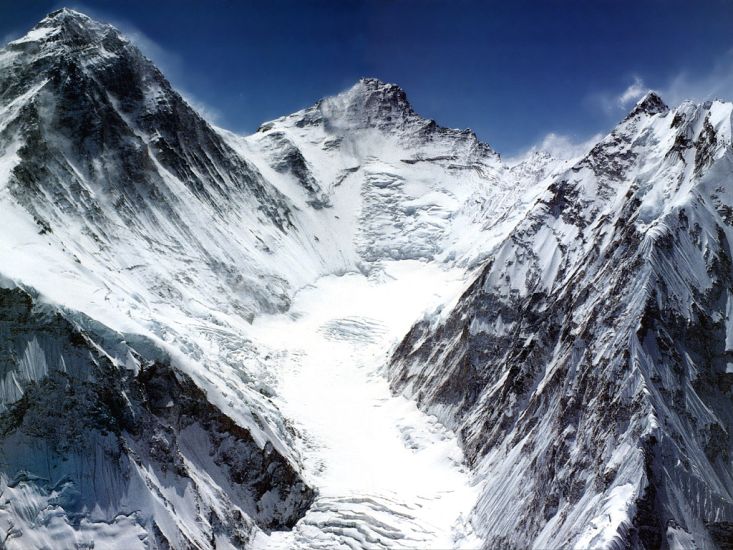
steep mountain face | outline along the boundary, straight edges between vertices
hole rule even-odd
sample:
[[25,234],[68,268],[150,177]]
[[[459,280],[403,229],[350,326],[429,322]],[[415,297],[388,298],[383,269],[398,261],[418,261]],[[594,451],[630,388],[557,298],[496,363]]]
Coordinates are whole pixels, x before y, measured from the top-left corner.
[[[2,248],[12,264],[4,273],[32,285],[57,301],[67,303],[70,295],[85,297],[72,305],[112,325],[111,310],[129,311],[136,323],[160,322],[162,305],[175,301],[178,315],[194,318],[225,314],[250,320],[260,312],[286,311],[292,293],[323,274],[363,269],[385,258],[480,258],[484,246],[476,246],[475,231],[499,224],[510,226],[515,203],[531,196],[491,150],[468,131],[448,130],[414,114],[400,88],[367,78],[342,95],[324,100],[311,108],[267,124],[255,135],[245,139],[211,127],[182,100],[151,62],[113,28],[67,9],[50,14],[26,36],[9,44],[0,54],[0,141],[3,206],[13,229]],[[52,265],[60,277],[52,284],[33,264]],[[39,254],[43,260],[29,265],[25,258]]]
[[313,491],[300,480],[297,470],[270,444],[261,447],[250,432],[209,402],[201,389],[186,375],[175,368],[166,352],[144,337],[122,335],[86,317],[44,303],[24,289],[0,287],[0,320],[3,409],[0,419],[0,447],[5,475],[0,478],[3,500],[0,511],[4,542],[27,547],[83,546],[90,543],[95,547],[206,547],[215,541],[246,545],[258,527],[268,530],[292,527],[313,500]]
[[[158,70],[113,28],[67,9],[52,13],[23,38],[9,44],[0,56],[0,93],[3,114],[0,128],[7,193],[3,201],[11,208],[19,207],[31,215],[38,231],[75,261],[93,255],[100,261],[85,268],[108,280],[135,264],[135,258],[147,252],[169,251],[175,277],[149,270],[124,277],[120,284],[141,281],[158,295],[194,293],[196,286],[185,278],[194,262],[203,278],[225,272],[222,305],[249,314],[286,307],[285,286],[261,282],[268,262],[258,261],[264,247],[276,248],[278,239],[291,227],[288,202],[274,189],[174,92]],[[259,234],[236,238],[238,233],[252,232],[252,227],[261,227]],[[237,246],[215,246],[223,240]],[[245,272],[240,267],[248,264],[256,266]]]
[[495,251],[456,304],[417,323],[396,350],[389,369],[393,388],[417,399],[420,405],[460,433],[467,455],[484,484],[472,517],[488,548],[509,547],[717,548],[729,546],[733,537],[733,386],[731,305],[733,217],[731,125],[731,103],[684,104],[671,111],[658,96],[649,93],[625,119],[585,157],[553,180],[525,217]]
[[304,222],[304,226],[318,229],[315,236],[327,243],[328,257],[342,257],[347,265],[367,270],[382,260],[434,260],[450,264],[475,265],[493,245],[478,235],[500,235],[514,224],[522,210],[531,200],[535,181],[517,177],[490,147],[480,142],[472,132],[444,128],[414,113],[400,87],[373,79],[363,79],[350,89],[338,96],[322,100],[310,108],[262,125],[257,133],[238,142],[242,153],[255,161],[260,170],[288,196],[297,197],[300,193],[299,207],[316,206],[318,219]]
[[[255,380],[261,366],[243,330],[256,313],[287,308],[289,284],[271,265],[289,266],[277,252],[288,246],[306,248],[291,221],[288,201],[181,99],[155,67],[115,29],[66,9],[52,13],[25,36],[0,51],[0,201],[5,227],[0,246],[8,289],[33,288],[41,301],[64,305],[62,314],[44,310],[32,315],[14,307],[6,312],[7,332],[27,335],[10,341],[0,367],[3,419],[3,483],[10,488],[6,528],[7,540],[19,546],[52,546],[58,535],[69,548],[89,537],[99,545],[123,535],[140,547],[205,547],[217,540],[242,543],[258,529],[289,528],[310,504],[314,492],[303,483],[288,441],[293,436],[265,388]],[[61,422],[70,414],[77,419],[66,440],[59,441],[48,421]],[[95,327],[75,327],[79,316],[94,319]],[[130,343],[122,333],[136,334],[142,349]],[[53,315],[66,319],[48,326],[41,320]],[[104,527],[125,515],[124,526]],[[56,498],[62,487],[75,498]],[[29,478],[18,486],[18,474]]]

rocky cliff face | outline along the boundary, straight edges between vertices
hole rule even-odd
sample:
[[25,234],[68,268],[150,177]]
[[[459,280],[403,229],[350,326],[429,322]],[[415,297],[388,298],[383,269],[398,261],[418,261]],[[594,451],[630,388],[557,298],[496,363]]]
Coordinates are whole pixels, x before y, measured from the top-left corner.
[[[126,278],[156,289],[154,295],[195,293],[196,289],[190,280],[191,263],[202,278],[223,275],[227,306],[250,315],[257,311],[277,310],[286,306],[285,286],[271,277],[263,284],[266,262],[254,261],[279,243],[291,227],[288,201],[263,179],[254,167],[229,147],[217,132],[186,104],[149,60],[111,26],[98,23],[77,12],[62,10],[52,13],[23,38],[9,44],[0,55],[0,145],[9,196],[3,200],[11,208],[21,207],[20,224],[29,214],[39,234],[66,253],[66,261],[81,263],[107,281],[136,264],[132,258],[169,251],[173,279],[147,267]],[[247,245],[228,247],[220,243],[236,241],[236,232],[258,226],[258,232]],[[254,265],[248,271],[240,268],[246,263]],[[87,255],[101,260],[95,266]]]
[[[100,192],[110,201],[123,222],[135,224],[141,211],[151,217],[155,208],[161,208],[169,216],[176,211],[175,203],[181,199],[165,187],[165,173],[172,174],[201,201],[218,207],[223,200],[248,197],[268,221],[283,229],[287,224],[288,209],[250,166],[226,146],[212,128],[186,104],[149,60],[111,26],[95,22],[71,10],[60,10],[48,16],[24,38],[9,44],[4,53],[0,90],[4,103],[16,107],[4,129],[4,135],[24,141],[18,152],[20,163],[15,167],[10,188],[16,198],[29,208],[38,207],[38,198],[44,194],[59,195],[57,205],[61,210],[92,219],[108,213],[95,194]],[[38,219],[53,230],[52,219]]]
[[266,530],[291,528],[315,496],[288,460],[269,444],[261,447],[250,432],[214,406],[189,376],[177,369],[168,354],[146,338],[116,332],[84,316],[42,303],[28,291],[17,288],[0,288],[0,377],[3,396],[0,418],[0,451],[3,461],[0,516],[5,542],[27,547],[124,544],[129,548],[206,547],[218,541],[243,546],[254,535],[255,525]]
[[657,95],[649,94],[592,152],[549,184],[525,219],[505,239],[454,307],[416,324],[395,352],[390,370],[393,388],[415,397],[422,406],[459,431],[470,459],[486,484],[473,516],[489,547],[719,547],[730,543],[733,514],[733,481],[731,463],[733,416],[730,357],[731,219],[731,104],[718,102],[668,109]]

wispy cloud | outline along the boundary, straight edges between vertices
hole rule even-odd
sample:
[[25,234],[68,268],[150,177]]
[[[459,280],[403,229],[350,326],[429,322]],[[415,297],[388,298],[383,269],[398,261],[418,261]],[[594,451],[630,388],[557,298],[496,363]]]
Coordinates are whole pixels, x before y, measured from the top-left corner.
[[710,70],[702,74],[693,74],[689,71],[681,71],[672,78],[661,90],[662,97],[666,102],[675,105],[687,99],[698,101],[703,101],[713,99],[733,100],[733,48],[717,59]]
[[579,139],[573,136],[550,132],[544,136],[541,140],[514,157],[506,159],[509,164],[514,164],[521,161],[529,155],[536,152],[545,152],[558,159],[565,160],[577,158],[586,154],[604,135],[599,133],[584,139]]
[[223,122],[224,118],[222,111],[215,107],[198,99],[183,89],[178,89],[178,91],[188,105],[196,111],[203,118],[210,123],[215,124],[219,124]]
[[622,89],[602,91],[591,94],[586,100],[592,109],[600,109],[604,114],[610,118],[614,118],[627,111],[650,90],[642,77],[637,75],[632,77],[631,81]]
[[593,94],[587,99],[593,108],[600,108],[608,117],[617,117],[629,110],[646,92],[652,89],[658,93],[667,104],[675,106],[686,100],[700,102],[713,99],[733,100],[733,48],[719,58],[706,70],[694,72],[688,69],[681,70],[651,87],[643,76],[633,76],[630,82],[622,89],[607,91]]
[[[624,87],[592,94],[586,98],[592,109],[599,109],[608,116],[609,120],[617,119],[627,112],[650,90],[656,91],[668,105],[675,106],[686,100],[700,102],[713,99],[733,100],[733,48],[715,61],[708,70],[695,73],[689,70],[682,70],[652,87],[642,75],[632,75]],[[560,133],[550,132],[539,141],[509,161],[518,161],[535,151],[546,151],[556,158],[565,159],[575,158],[584,154],[603,137],[601,133],[597,134],[587,139],[579,139]]]
[[4,47],[6,45],[10,42],[15,40],[23,36],[25,32],[18,30],[13,30],[0,37],[0,47]]
[[616,97],[616,101],[620,107],[625,109],[636,103],[640,98],[644,96],[649,89],[640,77],[636,76],[631,84],[620,94]]

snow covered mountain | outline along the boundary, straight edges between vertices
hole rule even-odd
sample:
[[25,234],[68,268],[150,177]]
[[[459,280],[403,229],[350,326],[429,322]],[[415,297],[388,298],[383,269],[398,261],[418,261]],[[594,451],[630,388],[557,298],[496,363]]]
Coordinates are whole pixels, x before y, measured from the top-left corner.
[[731,276],[731,104],[718,102],[668,109],[656,95],[648,96],[581,160],[561,161],[537,151],[510,166],[469,130],[445,129],[413,112],[403,89],[374,79],[362,79],[349,90],[241,136],[212,126],[187,104],[152,63],[115,28],[64,8],[0,51],[0,349],[0,533],[7,548],[329,548],[721,547],[733,538],[733,477],[731,466]]
[[700,105],[687,102],[672,111],[652,92],[590,153],[552,181],[520,224],[501,243],[456,304],[416,324],[397,349],[389,369],[393,388],[406,393],[460,434],[467,456],[484,484],[472,520],[487,547],[582,548],[728,548],[733,540],[733,382],[731,304],[733,273],[731,266],[733,153],[731,135],[733,104],[716,101]]
[[258,391],[240,357],[247,345],[237,328],[259,311],[286,308],[285,283],[268,269],[265,259],[292,228],[287,201],[175,93],[157,69],[114,29],[70,10],[59,10],[0,52],[0,186],[4,228],[2,241],[3,319],[2,408],[4,412],[5,534],[19,545],[54,547],[62,537],[70,547],[90,539],[102,546],[120,536],[145,539],[149,545],[206,546],[218,538],[247,541],[256,523],[266,529],[292,525],[312,501],[313,491],[303,484],[289,450],[284,423],[275,406]]
[[256,134],[245,138],[233,138],[243,155],[253,160],[269,181],[279,182],[279,190],[293,199],[299,210],[311,210],[302,226],[311,228],[321,226],[319,240],[326,240],[327,256],[342,258],[346,267],[359,266],[366,271],[381,260],[431,260],[472,265],[489,249],[486,243],[478,243],[477,233],[489,228],[498,234],[513,222],[515,214],[531,201],[532,180],[518,177],[487,144],[481,143],[471,131],[444,128],[414,113],[400,87],[373,79],[363,79],[349,90],[335,97],[322,100],[310,108],[262,125]]

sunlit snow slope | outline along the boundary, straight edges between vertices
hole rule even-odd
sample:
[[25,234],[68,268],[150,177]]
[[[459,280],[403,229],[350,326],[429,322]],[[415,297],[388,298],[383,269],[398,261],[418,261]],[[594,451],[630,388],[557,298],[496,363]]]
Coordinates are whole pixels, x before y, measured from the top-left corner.
[[308,513],[290,533],[280,532],[259,541],[262,548],[302,549],[346,547],[369,548],[475,548],[478,544],[465,520],[477,496],[455,437],[434,419],[419,411],[411,400],[392,396],[382,371],[389,348],[426,306],[434,307],[453,295],[463,284],[463,270],[448,271],[413,261],[387,262],[384,271],[367,278],[359,274],[327,277],[298,293],[289,314],[263,317],[253,324],[258,338],[272,347],[273,360],[278,366],[274,387],[284,414],[294,420],[296,429],[305,435],[301,445],[306,477],[320,492]]

